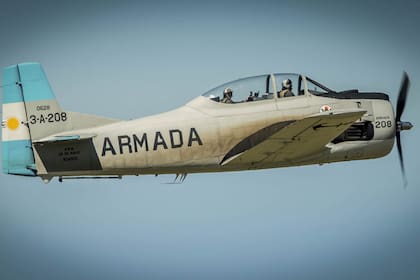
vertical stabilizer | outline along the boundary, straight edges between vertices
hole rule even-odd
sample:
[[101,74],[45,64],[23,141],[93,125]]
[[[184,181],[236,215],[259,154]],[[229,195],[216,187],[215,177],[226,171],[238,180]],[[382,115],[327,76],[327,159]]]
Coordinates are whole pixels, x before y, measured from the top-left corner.
[[3,69],[3,94],[2,137],[2,164],[3,172],[11,174],[34,176],[36,172],[32,142],[56,133],[71,129],[70,119],[67,113],[62,110],[56,99],[43,70],[39,63],[24,63],[10,66]]
[[63,111],[61,107],[58,103],[41,66],[39,63],[25,63],[17,65],[20,81],[20,86],[23,97],[28,123],[29,130],[32,141],[35,141],[50,135],[71,129],[71,125],[69,117],[67,113]]

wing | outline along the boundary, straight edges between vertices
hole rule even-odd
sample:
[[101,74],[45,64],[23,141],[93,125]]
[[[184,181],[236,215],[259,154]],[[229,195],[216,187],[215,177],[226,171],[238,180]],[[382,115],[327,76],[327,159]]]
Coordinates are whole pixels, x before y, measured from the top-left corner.
[[367,112],[364,110],[341,111],[335,110],[320,113],[298,120],[285,121],[271,125],[258,131],[244,139],[231,149],[225,156],[221,162],[221,165],[232,165],[248,163],[275,162],[280,161],[295,161],[325,150],[325,145],[338,136],[363,115]]

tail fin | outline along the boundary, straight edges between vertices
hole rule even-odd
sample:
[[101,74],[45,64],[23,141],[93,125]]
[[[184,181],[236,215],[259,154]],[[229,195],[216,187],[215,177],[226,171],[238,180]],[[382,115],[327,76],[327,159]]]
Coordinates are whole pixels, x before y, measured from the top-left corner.
[[4,173],[19,175],[36,176],[36,170],[32,142],[52,134],[72,129],[69,117],[61,108],[57,102],[48,82],[40,63],[24,63],[7,67],[3,69],[3,84],[2,149],[2,167]]

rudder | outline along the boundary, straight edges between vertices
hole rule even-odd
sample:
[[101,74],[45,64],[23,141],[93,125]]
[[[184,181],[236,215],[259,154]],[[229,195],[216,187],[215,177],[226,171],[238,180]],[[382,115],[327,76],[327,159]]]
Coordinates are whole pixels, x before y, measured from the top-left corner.
[[36,175],[34,158],[26,114],[25,106],[19,83],[20,83],[19,71],[17,65],[13,65],[3,69],[3,82],[2,89],[3,93],[2,108],[3,113],[2,118],[2,169],[4,173],[10,174],[32,176]]

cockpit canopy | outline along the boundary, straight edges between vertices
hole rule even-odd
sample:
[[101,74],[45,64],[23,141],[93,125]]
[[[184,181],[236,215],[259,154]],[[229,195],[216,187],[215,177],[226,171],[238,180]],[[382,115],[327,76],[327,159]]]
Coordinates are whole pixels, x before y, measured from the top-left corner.
[[[203,96],[207,97],[216,102],[231,103],[237,103],[253,101],[258,101],[276,98],[280,98],[284,96],[296,96],[308,94],[308,92],[314,94],[325,94],[334,91],[324,86],[317,82],[302,75],[291,73],[280,73],[276,74],[268,74],[245,78],[240,79],[223,84],[206,92]],[[291,84],[290,89],[290,93],[286,95],[281,94],[282,90],[285,90],[284,84]],[[232,92],[231,97],[231,102],[226,102],[226,99],[229,99],[226,92]]]

